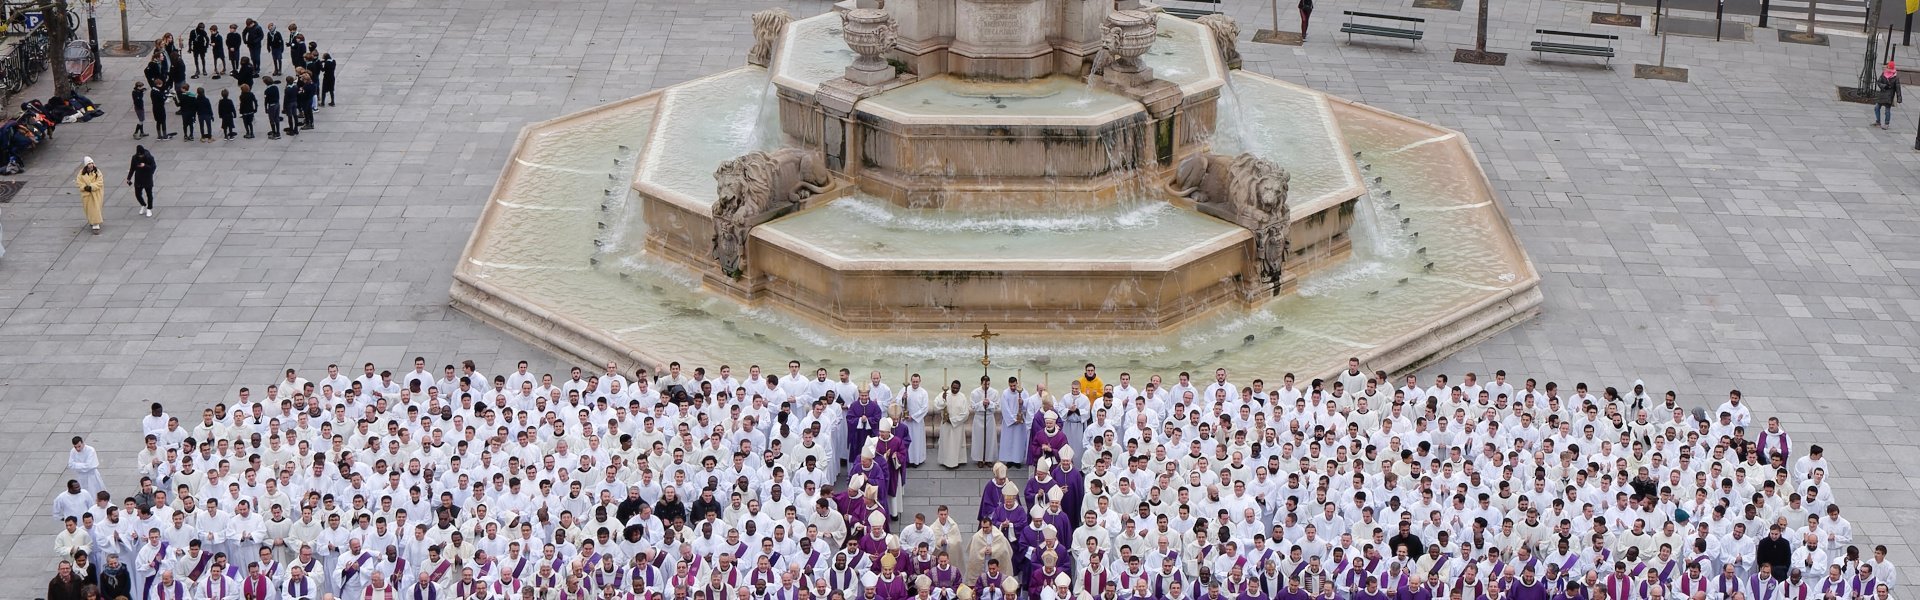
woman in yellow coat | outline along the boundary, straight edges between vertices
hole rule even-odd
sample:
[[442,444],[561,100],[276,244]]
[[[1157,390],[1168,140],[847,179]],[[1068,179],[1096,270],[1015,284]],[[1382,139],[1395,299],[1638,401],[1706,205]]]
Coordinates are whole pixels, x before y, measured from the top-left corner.
[[99,234],[103,220],[103,178],[92,158],[86,157],[83,165],[76,177],[76,183],[82,195],[84,214],[91,229],[95,236]]

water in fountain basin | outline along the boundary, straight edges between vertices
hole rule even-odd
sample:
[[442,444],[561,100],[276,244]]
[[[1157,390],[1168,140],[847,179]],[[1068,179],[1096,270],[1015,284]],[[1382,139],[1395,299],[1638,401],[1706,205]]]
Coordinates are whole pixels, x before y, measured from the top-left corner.
[[659,124],[648,137],[646,144],[657,150],[646,153],[640,164],[640,176],[647,181],[701,202],[711,202],[717,197],[713,172],[720,163],[755,149],[755,134],[767,83],[766,73],[758,69],[738,69],[684,84],[665,93],[661,99]]

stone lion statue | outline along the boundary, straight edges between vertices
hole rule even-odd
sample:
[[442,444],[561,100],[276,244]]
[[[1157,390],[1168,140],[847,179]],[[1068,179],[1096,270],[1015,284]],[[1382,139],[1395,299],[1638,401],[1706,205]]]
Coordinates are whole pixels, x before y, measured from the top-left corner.
[[1200,17],[1197,22],[1208,27],[1222,60],[1228,69],[1239,69],[1242,65],[1242,58],[1237,49],[1237,37],[1239,33],[1239,27],[1236,21],[1230,16],[1215,13]]
[[749,51],[747,61],[749,65],[765,67],[769,66],[773,58],[775,46],[786,27],[793,18],[785,9],[775,8],[756,12],[751,17],[755,42]]
[[1230,201],[1242,225],[1253,231],[1256,242],[1256,256],[1261,268],[1262,279],[1269,282],[1277,282],[1280,278],[1288,240],[1290,217],[1286,202],[1290,184],[1290,174],[1273,163],[1249,154],[1241,154],[1233,160],[1227,175]]
[[1286,202],[1289,191],[1290,175],[1275,163],[1247,153],[1231,157],[1215,154],[1200,154],[1188,158],[1179,165],[1172,185],[1174,193],[1193,201],[1205,212],[1230,220],[1255,233],[1256,257],[1260,265],[1262,279],[1272,283],[1279,280],[1286,250],[1290,217]]
[[832,186],[831,175],[819,155],[797,148],[783,148],[772,152],[754,151],[724,162],[716,169],[717,197],[712,207],[714,230],[712,257],[722,272],[733,278],[744,275],[748,233],[751,228],[777,213],[791,208]]

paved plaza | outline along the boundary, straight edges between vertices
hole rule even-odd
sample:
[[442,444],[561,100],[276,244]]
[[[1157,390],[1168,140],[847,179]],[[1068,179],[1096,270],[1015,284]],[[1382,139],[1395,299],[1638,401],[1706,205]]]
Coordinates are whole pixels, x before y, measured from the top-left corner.
[[[749,13],[778,5],[802,17],[827,11],[826,1],[767,2],[354,0],[304,3],[190,0],[132,4],[134,37],[148,39],[204,21],[292,21],[340,61],[339,106],[320,111],[317,128],[295,140],[199,143],[144,141],[159,160],[157,217],[141,218],[121,177],[134,146],[127,96],[139,59],[106,59],[106,80],[88,89],[110,116],[60,129],[54,141],[29,155],[26,189],[0,209],[6,252],[0,267],[0,474],[0,589],[41,589],[54,562],[48,502],[65,479],[66,439],[80,433],[101,450],[109,485],[131,485],[140,416],[149,400],[164,401],[177,416],[269,381],[288,366],[318,373],[329,363],[373,362],[399,373],[416,354],[436,365],[467,359],[497,370],[525,357],[537,372],[564,374],[567,364],[447,307],[452,267],[521,126],[742,64],[751,40]],[[1913,122],[1920,108],[1902,108],[1892,132],[1869,129],[1870,107],[1836,102],[1835,87],[1853,82],[1864,40],[1835,35],[1833,47],[1781,44],[1763,30],[1746,43],[1673,37],[1666,61],[1692,70],[1689,84],[1633,79],[1632,64],[1655,62],[1660,43],[1644,30],[1620,30],[1622,53],[1609,68],[1587,59],[1541,62],[1523,51],[1536,28],[1597,31],[1586,15],[1611,6],[1571,0],[1495,0],[1490,46],[1512,53],[1505,68],[1453,64],[1452,50],[1471,45],[1474,13],[1410,9],[1406,0],[1322,1],[1309,45],[1295,48],[1244,41],[1272,19],[1264,6],[1229,0],[1228,11],[1242,21],[1245,67],[1461,131],[1469,137],[1543,279],[1544,315],[1460,352],[1429,372],[1505,371],[1524,377],[1624,386],[1636,377],[1692,406],[1717,406],[1729,388],[1742,388],[1758,415],[1780,415],[1797,442],[1824,444],[1838,471],[1832,483],[1864,546],[1887,544],[1893,561],[1911,570],[1920,541],[1920,423],[1914,416],[1920,299],[1906,276],[1920,276],[1920,214],[1907,190],[1920,185]],[[1345,45],[1336,31],[1340,10],[1413,13],[1428,19],[1427,42]],[[100,161],[109,182],[105,233],[86,234],[72,174],[84,155]],[[909,511],[978,501],[980,472],[925,473],[934,485],[911,487]],[[116,31],[116,19],[103,13],[101,32]]]

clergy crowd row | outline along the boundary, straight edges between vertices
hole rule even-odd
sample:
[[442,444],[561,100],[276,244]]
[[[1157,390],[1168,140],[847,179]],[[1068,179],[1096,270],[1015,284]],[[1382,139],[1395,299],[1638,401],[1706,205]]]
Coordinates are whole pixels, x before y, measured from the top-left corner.
[[[173,415],[157,401],[143,419],[135,479],[107,487],[96,450],[74,437],[68,488],[52,503],[61,573],[48,590],[83,582],[94,597],[139,600],[434,600],[462,598],[722,600],[1887,600],[1898,577],[1884,546],[1863,550],[1829,483],[1833,467],[1819,445],[1797,444],[1781,419],[1754,414],[1737,390],[1714,402],[1651,394],[1639,380],[1626,389],[1509,380],[1507,374],[1390,378],[1351,361],[1337,377],[1238,382],[1227,372],[1108,376],[1090,363],[1059,390],[1014,378],[935,382],[820,368],[661,368],[536,375],[523,360],[507,375],[485,376],[471,360],[433,370],[419,357],[400,376],[368,362],[355,377],[332,365],[316,380],[289,368],[269,382]],[[990,466],[978,504],[904,515],[900,500],[917,471]]]

